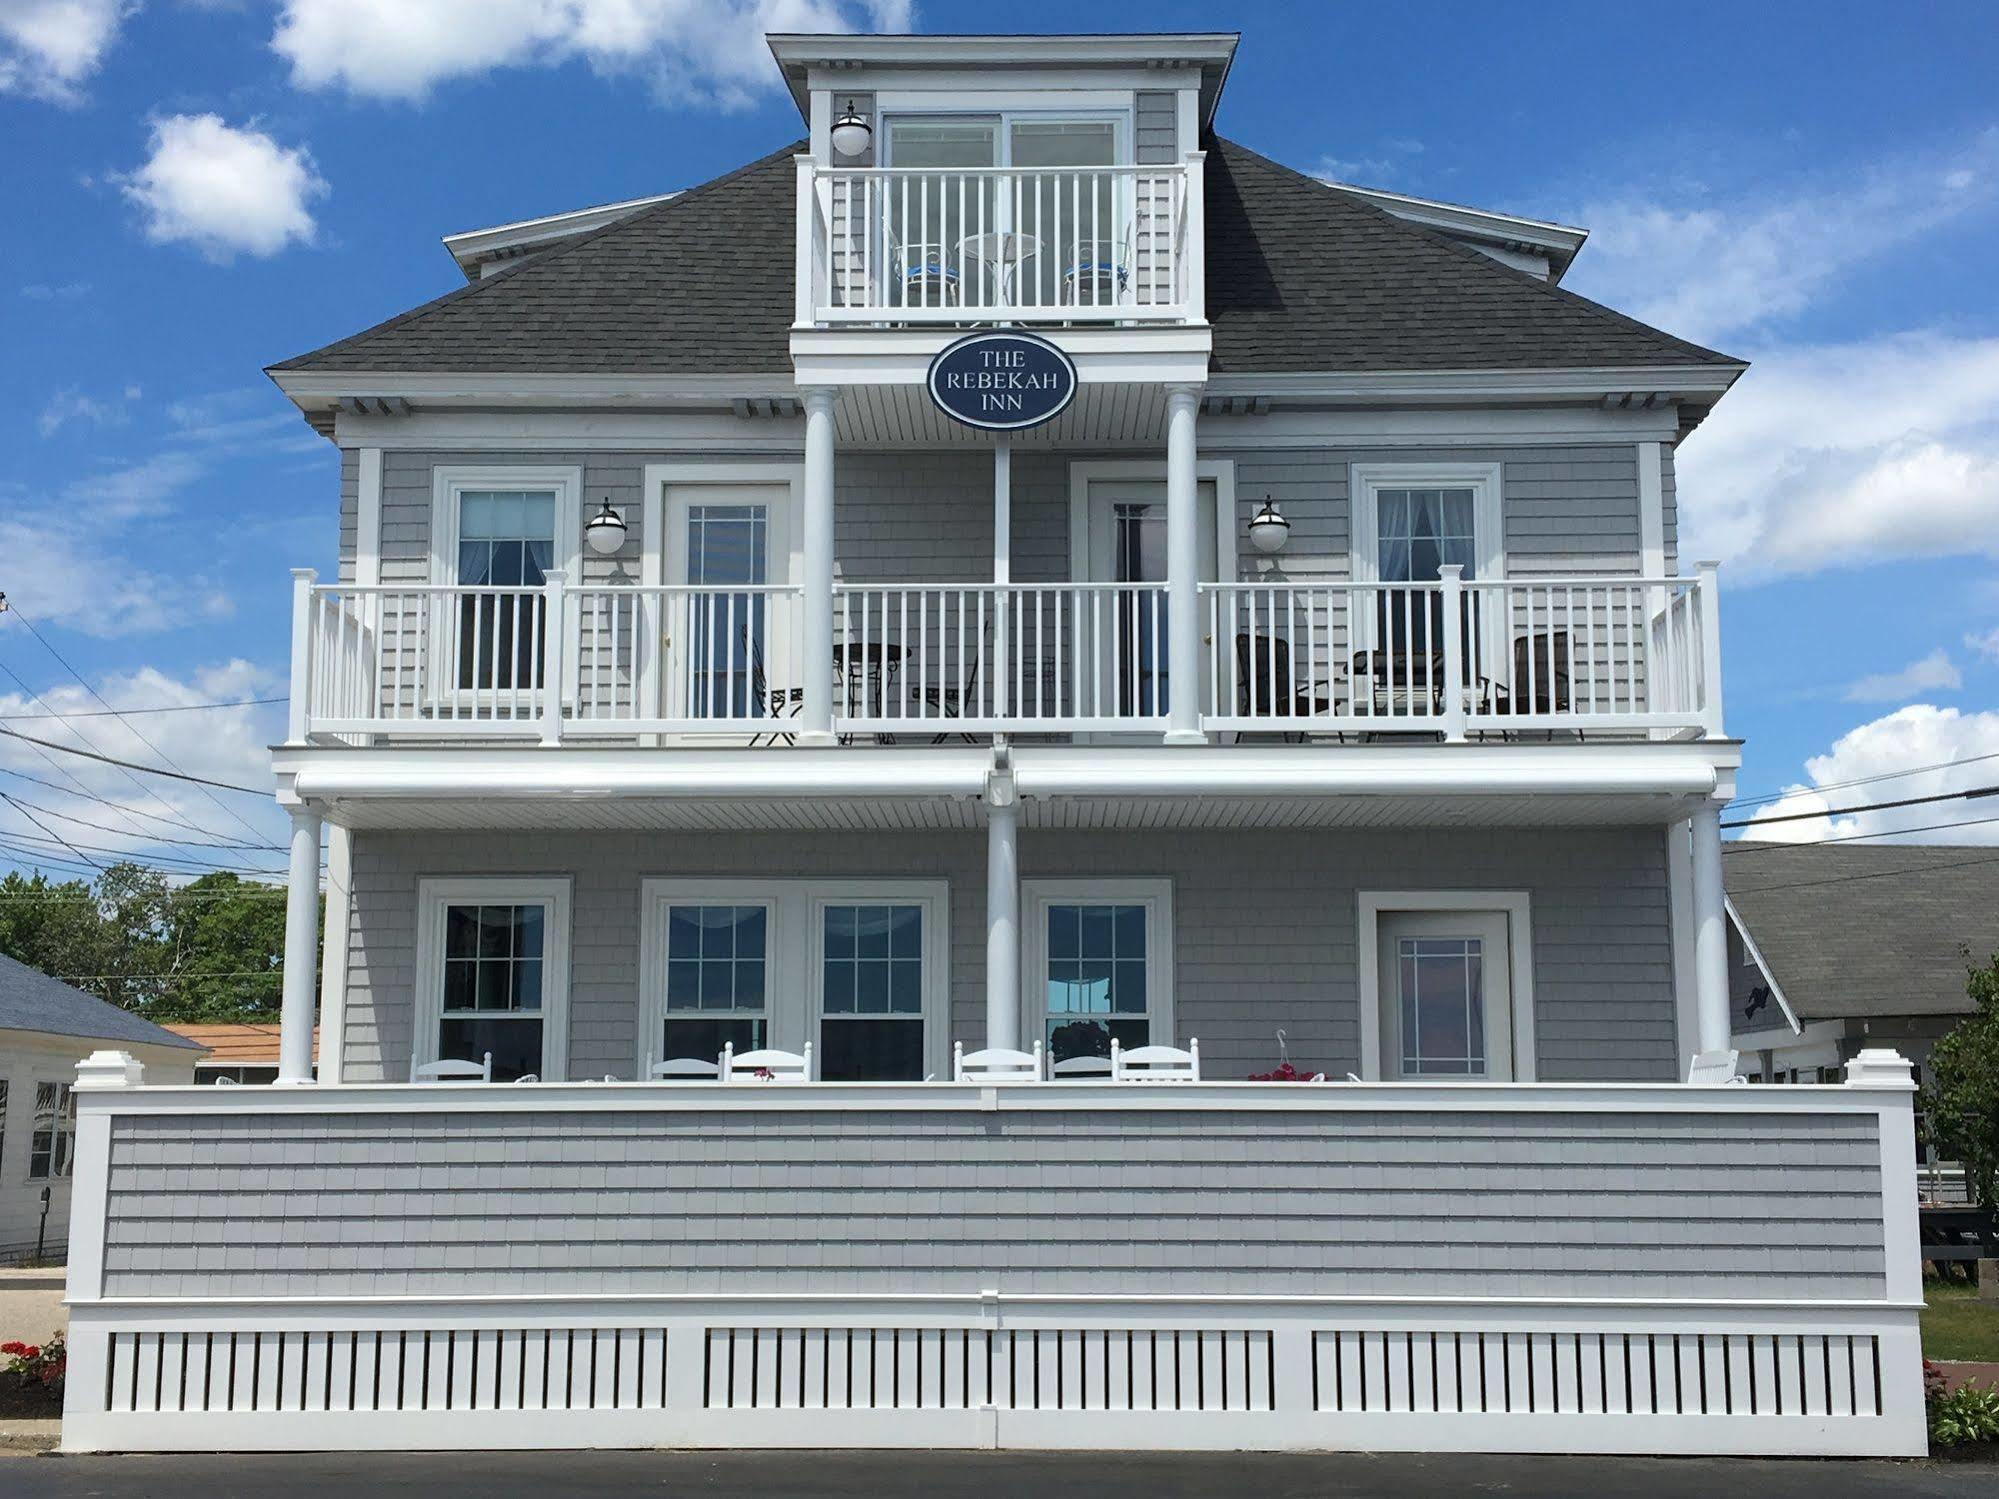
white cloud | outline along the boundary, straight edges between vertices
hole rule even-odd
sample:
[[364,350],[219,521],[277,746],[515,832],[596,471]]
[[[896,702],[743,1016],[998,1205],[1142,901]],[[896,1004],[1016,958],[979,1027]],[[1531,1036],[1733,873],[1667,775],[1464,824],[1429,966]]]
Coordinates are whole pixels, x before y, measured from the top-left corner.
[[1752,191],[1710,202],[1698,188],[1685,191],[1690,201],[1667,201],[1657,191],[1625,194],[1564,210],[1592,231],[1589,246],[1565,284],[1685,338],[1709,343],[1753,333],[1806,307],[1851,271],[1999,198],[1999,127],[1945,153],[1880,163],[1870,168],[1773,194],[1764,181]]
[[126,196],[144,211],[146,237],[156,243],[190,243],[212,261],[226,263],[239,253],[269,257],[294,244],[311,244],[317,229],[308,205],[329,191],[304,147],[285,148],[255,126],[233,127],[214,114],[170,116],[153,122],[149,160],[119,182]]
[[290,63],[294,83],[378,98],[421,100],[438,83],[507,67],[550,66],[581,58],[601,74],[647,76],[663,101],[726,108],[742,108],[780,82],[764,41],[765,32],[906,31],[913,11],[908,0],[693,0],[284,0],[271,46]]
[[87,294],[90,288],[88,283],[71,282],[59,284],[37,283],[26,285],[20,288],[20,295],[29,300],[47,302],[75,300]]
[[1346,158],[1329,154],[1322,157],[1314,174],[1324,181],[1368,187],[1392,187],[1400,185],[1414,164],[1413,159],[1426,151],[1423,141],[1411,139],[1382,141],[1377,154]]
[[1963,640],[1966,647],[1988,660],[1999,663],[1999,626],[1983,632],[1969,632],[1964,635]]
[[0,0],[0,93],[18,93],[66,104],[79,101],[81,85],[98,69],[129,9],[121,0]]
[[1683,499],[1681,554],[1737,563],[1736,577],[1754,578],[1908,558],[1965,554],[1999,556],[1999,338],[1910,333],[1848,343],[1768,349],[1678,454],[1680,493]]
[[[1999,843],[1999,799],[1973,799],[1858,813],[1848,816],[1816,816],[1764,826],[1762,820],[1801,813],[1832,813],[1836,808],[1971,790],[1999,782],[1999,712],[1966,712],[1917,703],[1855,728],[1837,740],[1828,753],[1806,761],[1809,783],[1794,784],[1779,800],[1752,813],[1757,823],[1743,832],[1752,838],[1791,842],[1929,828],[1927,832],[1909,834],[1907,841]],[[1942,768],[1854,785],[1846,783],[1931,764]],[[1944,829],[1934,824],[1972,822],[1986,816],[1995,820],[1977,825]]]
[[62,427],[73,422],[99,427],[122,424],[127,418],[126,404],[137,397],[137,388],[129,388],[123,399],[102,401],[83,393],[79,387],[69,386],[54,393],[37,417],[37,429],[44,438],[54,436]]
[[1961,672],[1941,647],[1896,672],[1864,676],[1849,685],[1844,694],[1846,700],[1858,702],[1901,702],[1930,691],[1959,689],[1963,685]]

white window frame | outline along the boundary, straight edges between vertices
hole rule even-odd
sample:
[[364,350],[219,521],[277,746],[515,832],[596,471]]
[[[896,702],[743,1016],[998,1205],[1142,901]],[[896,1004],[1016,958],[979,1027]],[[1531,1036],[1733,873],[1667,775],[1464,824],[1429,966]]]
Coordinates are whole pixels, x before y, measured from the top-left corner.
[[[28,1182],[54,1182],[70,1180],[74,1175],[76,1146],[76,1122],[73,1118],[75,1077],[31,1076],[27,1099],[26,1162]],[[56,1088],[58,1101],[50,1146],[50,1170],[39,1175],[33,1170],[37,1127],[39,1090],[46,1085]],[[63,1169],[54,1169],[59,1163]]]
[[[467,491],[543,490],[555,492],[552,568],[562,570],[568,588],[581,585],[581,522],[582,468],[572,465],[485,465],[455,464],[434,466],[430,524],[430,574],[433,585],[457,584],[460,496]],[[438,599],[432,609],[429,670],[449,674],[435,685],[434,697],[470,707],[476,700],[476,690],[459,687],[457,640],[459,610]],[[574,702],[579,688],[580,610],[577,617],[567,621],[562,692],[565,701]]]
[[537,1074],[543,1081],[564,1081],[568,1073],[572,882],[569,876],[438,876],[419,880],[415,962],[416,976],[411,1065],[418,1066],[437,1061],[443,1012],[446,907],[456,904],[541,904],[545,907],[542,1008],[542,1064]]
[[634,1075],[643,1077],[647,1054],[657,1057],[667,1011],[665,1003],[667,910],[672,905],[764,905],[770,913],[766,936],[766,1034],[769,1046],[795,1052],[818,1038],[823,1014],[823,912],[828,905],[917,904],[924,910],[922,1005],[924,1072],[943,1077],[950,1053],[949,881],[848,876],[797,879],[673,876],[644,878],[641,887],[639,1026],[634,1048]]
[[1357,949],[1360,1050],[1359,1076],[1368,1081],[1383,1081],[1382,982],[1379,958],[1380,923],[1383,917],[1403,913],[1501,913],[1506,917],[1510,994],[1508,1033],[1511,1047],[1511,1082],[1533,1082],[1538,1074],[1535,1046],[1531,903],[1527,890],[1364,890],[1358,893]]
[[[1503,496],[1503,467],[1502,463],[1375,462],[1349,464],[1350,574],[1355,582],[1378,582],[1379,578],[1379,493],[1384,490],[1432,488],[1472,488],[1474,540],[1479,580],[1503,579],[1506,565]],[[1508,625],[1497,609],[1484,612],[1482,629],[1483,650],[1488,661],[1506,660]],[[1371,607],[1352,610],[1353,652],[1374,648],[1375,612]]]
[[1046,1033],[1047,917],[1049,906],[1068,904],[1143,905],[1147,907],[1148,1035],[1149,1044],[1183,1045],[1177,1034],[1174,959],[1175,946],[1173,882],[1169,877],[1110,877],[1022,878],[1022,953],[1020,1011],[1022,1039],[1029,1044]]

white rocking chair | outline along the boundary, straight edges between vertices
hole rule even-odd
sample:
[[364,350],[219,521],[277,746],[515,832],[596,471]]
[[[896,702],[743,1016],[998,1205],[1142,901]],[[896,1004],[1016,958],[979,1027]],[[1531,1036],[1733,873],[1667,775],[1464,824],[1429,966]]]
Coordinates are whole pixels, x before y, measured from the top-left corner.
[[[800,1083],[813,1081],[812,1062],[813,1045],[807,1042],[800,1054],[772,1048],[757,1049],[737,1054],[732,1043],[726,1043],[719,1062],[719,1079],[726,1084],[742,1084],[769,1081]],[[759,1077],[758,1072],[767,1073],[768,1077]]]
[[473,1082],[490,1083],[492,1079],[492,1056],[490,1051],[485,1053],[480,1063],[457,1059],[443,1059],[419,1065],[412,1065],[411,1082]]
[[1080,1080],[1110,1077],[1112,1069],[1110,1057],[1094,1055],[1081,1055],[1054,1062],[1049,1069],[1051,1079],[1070,1078]]
[[1030,1052],[1007,1048],[987,1048],[968,1053],[963,1050],[962,1042],[953,1042],[953,1077],[955,1082],[1038,1082],[1043,1080],[1042,1043],[1036,1039]]
[[1737,1072],[1739,1053],[1732,1049],[1698,1053],[1692,1060],[1687,1080],[1689,1085],[1709,1085],[1746,1084],[1747,1080]]
[[721,1071],[720,1060],[710,1061],[699,1058],[670,1058],[655,1062],[648,1052],[646,1076],[655,1080],[673,1078],[719,1078]]
[[1196,1082],[1200,1080],[1198,1039],[1191,1040],[1187,1050],[1161,1045],[1148,1045],[1125,1051],[1113,1037],[1111,1056],[1111,1074],[1113,1082]]

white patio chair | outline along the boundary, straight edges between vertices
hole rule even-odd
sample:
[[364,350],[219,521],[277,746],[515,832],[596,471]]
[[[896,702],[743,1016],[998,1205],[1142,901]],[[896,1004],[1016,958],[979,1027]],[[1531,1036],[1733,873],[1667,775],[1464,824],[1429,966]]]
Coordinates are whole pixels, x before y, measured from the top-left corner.
[[1112,1071],[1110,1058],[1106,1056],[1085,1055],[1067,1058],[1053,1063],[1049,1070],[1052,1078],[1065,1078],[1086,1079],[1094,1077],[1108,1078]]
[[1187,1050],[1161,1045],[1148,1045],[1124,1051],[1113,1037],[1111,1057],[1113,1082],[1188,1082],[1200,1080],[1198,1039],[1191,1039]]
[[1043,1079],[1042,1044],[1037,1038],[1030,1053],[1008,1048],[987,1048],[969,1053],[963,1050],[962,1042],[953,1042],[953,1079],[958,1082],[1038,1082]]
[[491,1083],[492,1057],[490,1052],[486,1052],[481,1063],[455,1059],[443,1059],[420,1065],[412,1065],[411,1082],[472,1082]]
[[1735,1050],[1718,1050],[1696,1054],[1692,1060],[1687,1080],[1690,1085],[1746,1084],[1747,1080],[1738,1074],[1737,1067],[1739,1053]]
[[721,1071],[720,1060],[710,1061],[699,1058],[668,1058],[655,1063],[648,1052],[647,1059],[647,1076],[652,1079],[685,1078],[719,1078]]
[[[720,1059],[719,1076],[722,1083],[744,1084],[764,1081],[797,1082],[812,1082],[812,1045],[808,1042],[799,1054],[772,1048],[755,1049],[738,1054],[734,1052],[733,1043],[726,1043]],[[769,1078],[758,1077],[759,1072],[768,1072]]]

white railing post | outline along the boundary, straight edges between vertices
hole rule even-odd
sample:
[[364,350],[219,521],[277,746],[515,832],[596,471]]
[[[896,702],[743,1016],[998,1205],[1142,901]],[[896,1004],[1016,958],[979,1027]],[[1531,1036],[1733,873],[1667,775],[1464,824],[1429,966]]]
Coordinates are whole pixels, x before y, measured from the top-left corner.
[[1199,668],[1202,631],[1199,610],[1199,539],[1197,459],[1197,415],[1201,391],[1195,386],[1175,386],[1168,389],[1167,474],[1166,493],[1168,720],[1167,743],[1202,744],[1207,740],[1200,726]]
[[1183,258],[1184,316],[1190,322],[1205,322],[1205,248],[1204,151],[1188,152],[1185,165],[1184,208],[1186,223]]
[[1464,595],[1461,564],[1440,565],[1443,679],[1441,709],[1443,738],[1448,743],[1463,743],[1466,738],[1465,680],[1462,627]]
[[1697,564],[1702,672],[1701,725],[1710,738],[1723,735],[1722,667],[1718,588],[1718,562],[1704,561]]
[[542,594],[542,677],[539,707],[539,735],[541,744],[552,746],[560,743],[562,732],[562,710],[567,671],[565,615],[565,574],[560,568],[545,572]]
[[1865,1048],[1845,1065],[1848,1088],[1878,1090],[1877,1128],[1883,1267],[1883,1300],[1897,1307],[1895,1324],[1884,1328],[1878,1341],[1880,1416],[1909,1433],[1911,1443],[1920,1442],[1927,1429],[1918,1310],[1923,1300],[1923,1273],[1914,1117],[1916,1087],[1911,1064],[1891,1048]]
[[313,677],[311,619],[316,572],[311,569],[293,569],[292,628],[292,653],[289,691],[287,744],[302,745],[307,742],[311,722],[310,699]]
[[1726,915],[1719,822],[1720,803],[1708,799],[1695,810],[1691,819],[1691,869],[1693,916],[1695,927],[1694,958],[1696,1031],[1701,1052],[1726,1051],[1732,1031],[1726,948]]
[[797,190],[796,219],[794,326],[811,327],[816,317],[815,299],[816,269],[814,262],[814,223],[816,207],[815,180],[815,163],[809,155],[795,156]]
[[[305,1084],[312,1081],[312,1037],[319,984],[319,861],[322,825],[319,814],[308,806],[289,808],[291,820],[284,947],[281,981],[280,1045],[278,1084]],[[344,941],[346,933],[329,934],[329,943]]]
[[834,577],[835,553],[834,525],[835,455],[834,412],[836,391],[829,387],[814,387],[803,392],[806,420],[802,507],[803,685],[799,743],[824,745],[833,743]]
[[1019,1049],[1020,1001],[1019,956],[1018,809],[1016,792],[1004,745],[995,750],[995,765],[988,775],[986,800],[988,816],[986,1047]]

